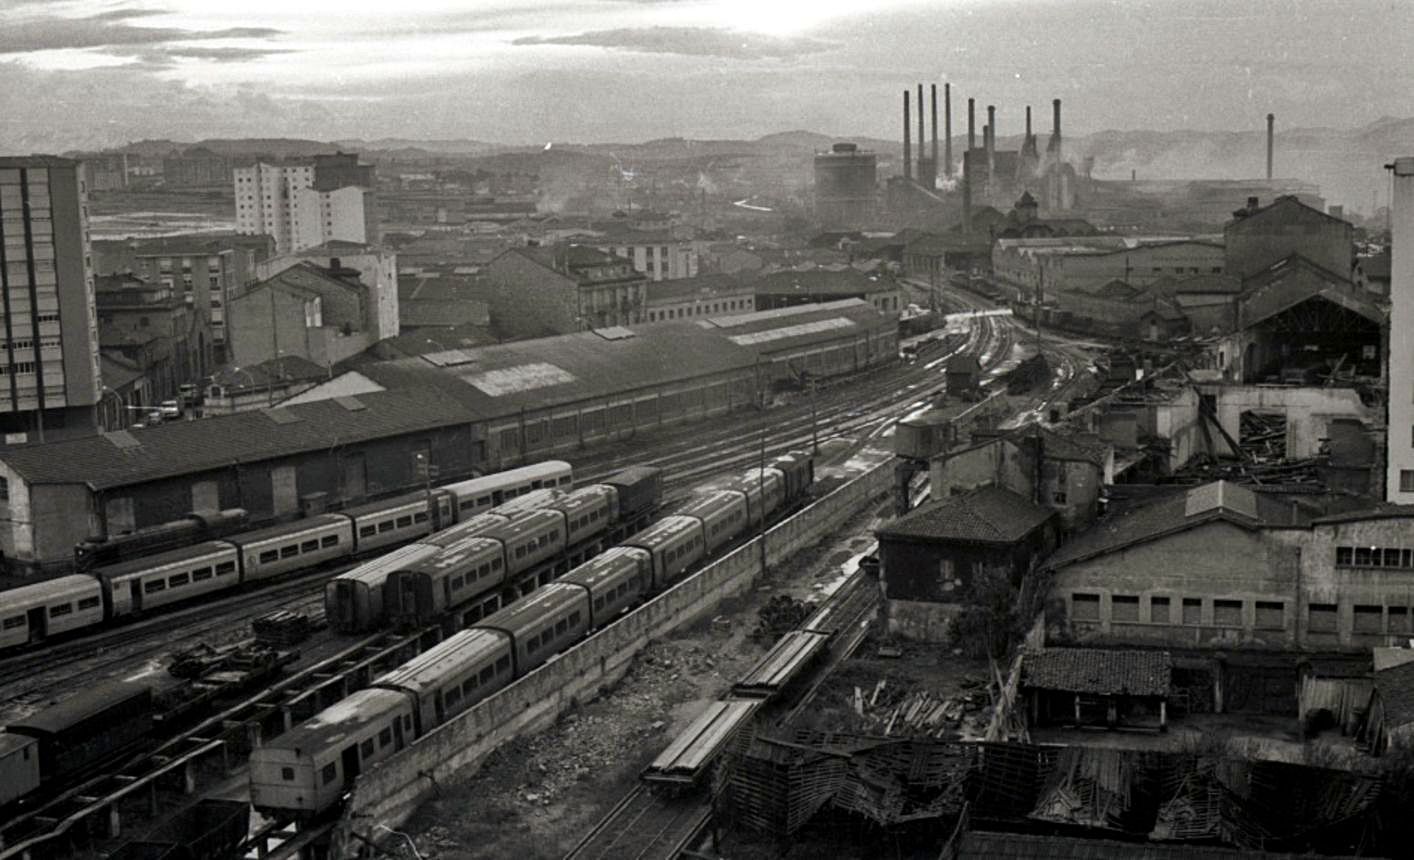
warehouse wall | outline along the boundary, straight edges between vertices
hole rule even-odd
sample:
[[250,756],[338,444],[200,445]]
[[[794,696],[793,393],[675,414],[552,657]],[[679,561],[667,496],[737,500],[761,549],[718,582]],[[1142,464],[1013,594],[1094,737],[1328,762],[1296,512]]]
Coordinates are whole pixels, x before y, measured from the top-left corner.
[[[547,727],[580,701],[588,701],[623,677],[638,650],[654,639],[714,613],[722,599],[751,585],[761,573],[759,537],[747,543],[614,624],[563,653],[558,658],[443,725],[395,757],[381,763],[359,777],[342,825],[374,838],[373,828],[380,823],[393,827],[405,820],[434,788],[435,783],[472,774],[484,758],[504,742]],[[886,461],[766,532],[768,566],[780,563],[834,532],[871,501],[890,490],[894,464]]]

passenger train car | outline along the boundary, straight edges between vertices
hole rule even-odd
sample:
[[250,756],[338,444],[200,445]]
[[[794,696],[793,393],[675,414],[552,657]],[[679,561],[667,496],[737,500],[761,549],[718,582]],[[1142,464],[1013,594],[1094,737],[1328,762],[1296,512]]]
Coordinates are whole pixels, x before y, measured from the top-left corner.
[[[366,632],[390,623],[405,630],[438,622],[453,631],[481,618],[593,556],[607,544],[642,527],[656,511],[661,498],[661,470],[637,467],[611,475],[604,482],[570,491],[544,490],[508,501],[418,543],[437,547],[436,551],[389,566],[378,559],[337,577],[326,588],[326,616],[335,630],[348,633]],[[384,581],[383,607],[375,611],[371,603],[354,607],[343,603],[350,593],[340,580]]]
[[[331,808],[351,786],[353,777],[388,755],[381,739],[386,737],[393,752],[550,660],[553,656],[626,611],[675,584],[694,563],[709,555],[708,534],[722,547],[727,523],[741,524],[732,537],[748,533],[756,524],[751,518],[769,515],[800,500],[813,483],[813,465],[808,455],[795,454],[780,458],[764,470],[752,469],[729,482],[738,489],[704,495],[685,507],[699,513],[671,516],[579,566],[524,599],[503,608],[374,681],[371,689],[325,710],[295,730],[271,740],[252,752],[249,768],[252,804],[258,810],[275,815],[314,816]],[[739,504],[740,517],[730,517],[731,504]],[[711,533],[708,520],[720,527]],[[754,496],[746,488],[754,483]]]
[[573,483],[572,466],[562,461],[550,461],[334,512],[323,514],[98,567],[90,571],[0,592],[0,649],[29,644],[160,609],[171,604],[329,563],[388,549],[464,521],[510,499],[542,491],[566,492]]

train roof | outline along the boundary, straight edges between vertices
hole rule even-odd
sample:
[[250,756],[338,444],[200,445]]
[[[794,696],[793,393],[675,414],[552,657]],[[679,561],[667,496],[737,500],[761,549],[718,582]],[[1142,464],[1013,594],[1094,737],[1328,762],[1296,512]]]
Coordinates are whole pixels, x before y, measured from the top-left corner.
[[86,688],[62,700],[9,725],[9,730],[32,735],[53,735],[62,733],[82,721],[131,700],[145,697],[150,698],[153,690],[147,685],[126,681],[110,681]]
[[731,505],[741,503],[742,497],[739,491],[731,490],[719,490],[700,495],[686,503],[675,514],[683,516],[704,516],[709,515]]
[[550,507],[564,499],[566,493],[560,490],[551,488],[541,488],[526,493],[506,501],[492,509],[496,513],[507,515]]
[[446,485],[442,488],[460,495],[475,494],[503,487],[508,484],[536,480],[567,473],[572,474],[572,466],[565,461],[551,460],[499,472]]
[[362,564],[331,579],[330,583],[342,580],[373,581],[382,581],[395,570],[418,563],[434,555],[440,549],[436,546],[418,542],[406,545]]
[[467,535],[456,541],[438,545],[438,551],[425,559],[419,559],[404,565],[402,569],[421,572],[438,571],[482,555],[499,557],[502,551],[502,545],[498,540],[480,535]]
[[592,588],[605,580],[622,574],[625,570],[632,571],[637,570],[639,562],[645,550],[637,547],[617,546],[604,552],[587,562],[578,566],[559,578],[558,582],[581,584]]
[[236,547],[225,541],[206,541],[194,545],[147,556],[127,560],[110,565],[94,568],[93,574],[105,578],[121,576],[178,563],[199,561],[225,553],[236,553]]
[[403,693],[377,688],[367,688],[356,692],[319,713],[287,732],[264,743],[266,747],[294,750],[297,755],[306,754],[342,743],[345,738],[372,722],[384,719],[401,707],[411,707]]
[[342,509],[341,513],[356,517],[379,512],[414,503],[421,503],[425,505],[429,494],[424,490],[398,496]]
[[0,729],[0,761],[15,751],[37,743],[36,739],[29,736],[11,733]]
[[662,518],[647,528],[624,540],[624,546],[655,546],[661,542],[675,538],[694,529],[700,528],[700,521],[691,517],[673,515]]
[[42,602],[59,598],[77,596],[91,593],[99,589],[97,581],[92,576],[81,574],[73,574],[0,591],[0,604],[8,607],[22,601],[27,602]]
[[573,490],[557,503],[555,507],[571,511],[605,500],[615,491],[613,487],[603,484],[592,484]]
[[382,687],[400,687],[419,694],[466,666],[476,664],[485,658],[492,657],[509,648],[509,639],[503,632],[485,629],[469,629],[453,634],[441,643],[375,680],[374,685]]
[[583,588],[567,583],[556,582],[545,586],[505,608],[484,619],[472,629],[502,630],[519,636],[526,628],[539,622],[546,613],[569,607],[576,602],[587,603],[587,595]]
[[320,514],[314,516],[282,524],[229,536],[225,540],[241,545],[257,543],[267,540],[292,536],[332,526],[348,524],[349,520],[345,516],[338,514]]
[[563,515],[555,510],[538,509],[515,514],[510,521],[478,532],[482,535],[504,541],[513,540],[525,534],[549,525],[563,523]]
[[661,480],[662,468],[647,466],[630,466],[602,479],[601,483],[617,486],[634,486],[645,481],[654,481]]

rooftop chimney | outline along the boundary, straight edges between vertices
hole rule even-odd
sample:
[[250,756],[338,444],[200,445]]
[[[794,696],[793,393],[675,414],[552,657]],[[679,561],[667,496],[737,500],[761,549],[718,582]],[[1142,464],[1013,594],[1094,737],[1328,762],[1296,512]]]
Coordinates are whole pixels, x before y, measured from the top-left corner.
[[1266,117],[1267,126],[1266,173],[1266,179],[1269,181],[1273,179],[1274,126],[1274,114],[1268,113]]
[[975,148],[975,98],[969,98],[967,103],[968,105],[968,135],[967,148],[969,151]]
[[944,118],[945,150],[944,154],[945,160],[945,175],[950,178],[953,174],[952,153],[952,135],[951,114],[950,83],[945,83],[944,90]]
[[910,93],[906,88],[903,92],[903,174],[906,180],[912,177],[912,171],[911,136],[912,132],[910,114]]
[[939,154],[937,89],[936,84],[930,84],[930,91],[931,126],[932,144],[931,149],[932,169],[932,178],[935,185]]

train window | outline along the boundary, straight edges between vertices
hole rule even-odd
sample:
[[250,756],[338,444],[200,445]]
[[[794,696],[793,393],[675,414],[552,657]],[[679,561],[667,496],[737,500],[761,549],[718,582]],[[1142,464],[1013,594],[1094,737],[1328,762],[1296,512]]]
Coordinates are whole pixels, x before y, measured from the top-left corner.
[[339,544],[339,535],[325,535],[320,540],[320,544],[321,548],[328,548],[336,546]]
[[202,581],[212,578],[213,575],[212,568],[208,567],[197,569],[191,572],[193,582]]
[[450,587],[453,590],[459,590],[464,587],[464,578],[461,576],[451,578]]
[[533,635],[535,636],[528,637],[526,641],[526,649],[527,653],[534,653],[539,647],[539,635]]
[[319,542],[317,538],[312,540],[304,541],[300,546],[300,552],[305,553],[314,552],[319,549]]
[[187,585],[191,580],[190,573],[181,573],[171,576],[169,579],[169,585],[174,588]]
[[502,562],[501,558],[497,557],[492,559],[491,566],[492,570],[500,570],[502,566]]
[[215,568],[215,576],[221,576],[235,573],[236,565],[234,561],[219,562]]
[[405,730],[410,733],[413,728],[413,717],[409,714],[405,714],[403,717],[403,721]]
[[497,671],[495,667],[488,665],[481,670],[479,676],[479,680],[482,685],[487,684],[493,679],[496,672]]
[[337,767],[334,762],[324,766],[321,773],[323,784],[327,785],[333,782],[337,777]]
[[556,636],[563,636],[568,628],[568,622],[562,618],[556,622],[554,629]]
[[539,547],[544,547],[548,545],[550,538],[548,535],[541,535],[538,539],[537,543]]
[[371,738],[364,741],[360,744],[360,753],[362,758],[366,759],[374,754],[375,750],[373,738],[372,740]]
[[270,550],[259,553],[259,563],[266,564],[274,562],[279,559],[279,550]]
[[293,768],[289,767],[282,767],[281,774],[282,779],[286,781],[294,781],[295,777],[295,772]]
[[590,511],[589,518],[592,520],[598,520],[600,517],[600,511],[596,510]]
[[377,527],[373,525],[361,527],[359,531],[359,537],[372,537],[376,535],[377,531]]
[[461,687],[463,694],[469,696],[475,691],[478,686],[478,677],[474,675],[465,680]]
[[73,613],[73,607],[71,603],[65,603],[50,607],[49,612],[50,617],[57,617]]
[[152,593],[159,592],[166,589],[167,585],[165,579],[148,580],[144,584],[144,593]]
[[475,506],[479,503],[478,500],[464,500],[466,499],[460,501],[458,508],[461,510],[467,510]]
[[526,546],[517,546],[515,549],[515,555],[517,559],[524,558],[526,551]]
[[412,515],[399,517],[395,521],[396,528],[403,528],[410,527],[412,523]]
[[377,526],[378,533],[383,533],[391,531],[396,527],[393,520],[380,522]]
[[446,707],[450,708],[460,703],[462,696],[461,690],[459,686],[453,686],[447,690],[444,696],[444,702]]
[[604,605],[604,599],[602,596],[594,598],[593,607],[596,610],[602,610]]
[[568,625],[578,626],[581,622],[581,615],[579,611],[574,611],[568,617]]
[[380,747],[386,747],[390,745],[392,741],[392,731],[391,727],[386,727],[380,731],[378,737]]
[[99,606],[100,602],[100,598],[96,597],[90,597],[78,600],[77,608],[80,610],[91,609]]
[[0,624],[0,629],[9,630],[25,626],[26,620],[25,616],[19,615],[3,619],[3,624]]
[[498,674],[504,672],[509,671],[510,667],[510,660],[509,656],[503,656],[497,659],[495,669]]
[[299,545],[293,544],[280,548],[280,559],[286,559],[295,557],[300,553]]
[[419,512],[414,514],[413,519],[414,523],[423,523],[427,522],[429,518],[427,512]]

